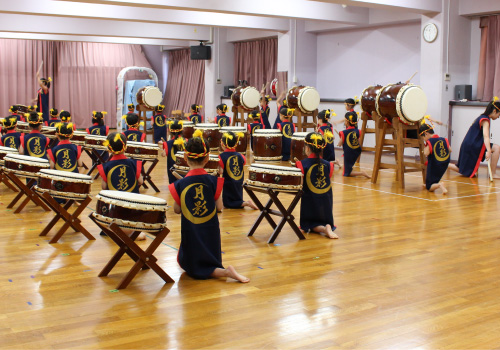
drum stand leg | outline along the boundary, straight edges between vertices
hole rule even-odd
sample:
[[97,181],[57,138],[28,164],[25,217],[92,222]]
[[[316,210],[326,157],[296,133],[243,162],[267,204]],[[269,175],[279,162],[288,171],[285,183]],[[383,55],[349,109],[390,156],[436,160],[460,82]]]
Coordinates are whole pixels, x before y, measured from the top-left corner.
[[[361,147],[363,152],[366,151],[376,152],[376,147],[363,147],[364,142],[366,134],[375,134],[375,138],[377,139],[377,133],[378,129],[376,127],[374,128],[368,128],[367,125],[368,121],[372,120],[370,116],[365,112],[362,112],[361,117],[362,122],[361,133],[359,141],[360,147]],[[361,156],[361,153],[356,162],[358,164],[359,164]],[[376,125],[376,120],[375,123]]]
[[131,257],[135,262],[133,266],[118,285],[116,289],[125,289],[138,272],[142,269],[146,269],[150,268],[157,273],[166,283],[175,282],[157,263],[157,259],[153,254],[166,237],[170,231],[166,228],[156,234],[156,236],[146,250],[141,249],[134,241],[142,231],[133,231],[130,237],[126,234],[123,231],[118,225],[114,223],[107,227],[96,220],[91,213],[90,217],[119,247],[119,249],[99,274],[99,277],[107,276],[125,253]]
[[[105,163],[105,162],[102,157],[97,150],[93,149],[84,148],[84,151],[88,154],[92,161],[92,166],[86,174],[90,176],[94,170],[95,170],[98,165]],[[97,172],[97,173],[93,178],[94,180],[98,178],[99,176],[99,172]]]
[[96,240],[81,224],[81,221],[78,217],[88,205],[91,201],[91,197],[87,196],[83,201],[78,201],[80,206],[71,214],[69,213],[69,209],[76,201],[72,199],[68,200],[62,207],[48,192],[41,194],[37,193],[42,200],[53,210],[56,215],[40,234],[39,236],[46,236],[56,223],[62,218],[65,222],[63,226],[59,229],[55,235],[49,242],[50,244],[57,243],[58,241],[70,226],[77,232],[81,232],[88,240]]
[[28,184],[24,184],[14,173],[5,173],[8,179],[14,183],[18,187],[20,191],[16,196],[9,204],[6,208],[13,208],[17,202],[21,199],[24,194],[26,197],[14,212],[16,214],[22,211],[27,204],[28,204],[30,200],[36,205],[41,207],[45,211],[51,211],[38,197],[32,188],[36,182],[35,178],[31,178],[28,182]]
[[142,186],[147,189],[148,187],[146,184],[147,181],[153,189],[157,192],[161,192],[152,180],[150,175],[156,166],[159,161],[158,159],[154,159],[149,167],[148,170],[145,170],[145,165],[147,161],[148,160],[143,161],[143,165],[141,171],[143,178],[143,182]]
[[[261,212],[258,218],[257,218],[247,236],[252,236],[263,219],[265,217],[274,230],[267,243],[273,243],[276,239],[286,223],[290,225],[294,232],[301,241],[306,238],[295,223],[295,219],[292,213],[302,196],[303,192],[302,190],[295,192],[287,192],[291,194],[295,194],[294,198],[288,208],[286,209],[278,197],[280,192],[272,189],[271,188],[265,189],[255,187],[244,184],[243,186],[245,190],[257,206]],[[268,194],[270,198],[264,207],[254,192],[254,191],[260,192]],[[270,215],[274,215],[282,218],[277,226]],[[269,209],[274,202],[278,210]]]
[[4,183],[8,188],[15,192],[19,192],[19,191],[11,182],[10,183],[8,178],[4,173],[4,172],[0,170],[0,182]]

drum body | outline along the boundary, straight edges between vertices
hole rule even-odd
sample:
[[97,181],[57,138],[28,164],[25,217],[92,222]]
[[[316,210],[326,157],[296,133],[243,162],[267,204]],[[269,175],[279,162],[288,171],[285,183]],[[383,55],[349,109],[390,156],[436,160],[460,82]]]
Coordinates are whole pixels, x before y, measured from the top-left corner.
[[234,106],[240,106],[247,110],[252,110],[259,106],[260,93],[255,87],[249,86],[244,87],[242,86],[238,86],[233,92],[231,96],[232,101]]
[[157,87],[151,86],[147,86],[138,90],[136,97],[137,102],[141,105],[143,105],[151,109],[153,109],[161,103],[163,98],[161,91]]
[[253,138],[253,145],[254,159],[260,161],[276,161],[281,160],[282,156],[282,134],[278,130],[270,129],[259,129],[254,131]]
[[4,157],[4,171],[8,172],[12,172],[19,177],[34,178],[38,177],[37,173],[42,169],[48,169],[50,164],[48,160],[41,158],[34,157],[16,154],[9,154]]
[[194,132],[194,123],[190,121],[183,121],[183,137],[188,140],[188,139],[192,138],[192,136]]
[[85,146],[88,148],[93,148],[98,149],[105,150],[109,149],[105,146],[103,144],[107,137],[106,136],[94,135],[87,135],[89,134],[85,135]]
[[203,133],[203,137],[208,141],[209,145],[211,151],[217,151],[219,148],[221,137],[221,135],[219,131],[219,127],[217,124],[213,123],[198,123],[195,127],[195,129],[200,129]]
[[320,101],[320,95],[314,87],[304,86],[296,86],[289,89],[287,96],[287,106],[290,108],[298,108],[304,113],[311,113],[318,108]]
[[85,143],[85,138],[87,134],[86,132],[80,131],[75,131],[73,132],[73,136],[71,139],[71,143],[75,144],[76,145],[84,145]]
[[[184,152],[182,151],[175,154],[176,159],[176,163],[174,166],[174,168],[180,175],[185,176],[190,170],[189,166],[184,158]],[[218,176],[219,163],[219,159],[218,155],[210,154],[209,156],[209,160],[204,168],[209,174],[214,176]]]
[[18,132],[25,133],[29,133],[31,131],[29,125],[29,123],[27,122],[18,121],[16,126],[18,131]]
[[308,132],[297,132],[292,135],[291,140],[291,147],[290,160],[294,165],[295,163],[295,158],[296,158],[300,161],[308,157],[305,153],[305,137],[310,133]]
[[48,137],[52,139],[56,138],[56,129],[55,127],[43,126],[42,125],[41,133]]
[[152,232],[158,231],[166,227],[166,216],[167,204],[165,200],[157,197],[127,192],[103,190],[96,196],[97,202],[96,212],[92,213],[95,219],[100,222],[106,224],[116,223],[119,227],[128,229]]
[[253,163],[249,169],[249,177],[245,182],[248,184],[256,187],[271,188],[283,191],[296,191],[301,189],[302,174],[300,169],[292,167],[279,166],[268,164]]
[[48,192],[53,197],[78,200],[83,200],[89,196],[91,189],[92,180],[91,176],[70,172],[48,169],[43,169],[38,173],[39,179],[35,190],[40,193]]
[[376,100],[376,109],[378,114],[382,117],[390,119],[394,118],[398,118],[404,123],[412,125],[419,122],[424,116],[427,110],[427,99],[425,94],[419,86],[411,84],[391,84],[382,88],[379,93]]
[[376,85],[374,86],[370,86],[363,90],[362,94],[361,95],[361,100],[360,102],[362,111],[369,114],[370,117],[375,110],[376,112],[376,99],[380,91],[383,87],[380,85]]
[[[222,135],[226,132],[231,131],[235,133],[240,133],[240,132],[244,134],[244,136],[240,138],[236,146],[236,151],[242,153],[246,153],[248,140],[247,134],[247,130],[245,127],[233,126],[229,126],[227,127],[222,127],[220,130],[221,138],[222,140]],[[220,146],[220,151],[222,151],[222,149]]]
[[270,85],[270,89],[274,96],[275,96],[279,95],[277,94],[278,88],[278,79],[276,78],[272,80]]
[[125,152],[125,155],[131,158],[139,159],[144,160],[153,160],[158,158],[159,146],[156,144],[141,142],[128,141],[127,144],[127,148]]
[[18,150],[17,149],[8,147],[0,146],[0,165],[1,165],[5,164],[3,160],[5,156],[11,154],[18,154]]

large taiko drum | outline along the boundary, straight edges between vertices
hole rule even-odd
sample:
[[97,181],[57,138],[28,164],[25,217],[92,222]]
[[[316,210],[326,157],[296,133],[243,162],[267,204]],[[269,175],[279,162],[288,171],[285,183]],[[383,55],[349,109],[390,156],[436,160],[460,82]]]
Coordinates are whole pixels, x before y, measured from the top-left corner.
[[183,121],[183,137],[188,140],[188,139],[192,138],[192,136],[194,132],[194,123],[190,121]]
[[[176,163],[173,170],[184,176],[188,173],[190,169],[189,166],[184,158],[184,152],[183,151],[175,153]],[[209,160],[204,168],[209,174],[214,176],[218,176],[219,162],[219,157],[214,154],[209,154]]]
[[27,122],[18,121],[16,127],[18,132],[25,133],[29,133],[30,131],[29,123]]
[[254,159],[258,161],[277,161],[281,160],[282,156],[282,135],[280,131],[275,129],[256,129],[253,134],[253,147]]
[[287,103],[288,108],[298,108],[304,113],[311,113],[319,107],[320,101],[320,95],[314,87],[306,86],[295,86],[288,90],[287,97],[286,96]]
[[305,139],[309,132],[294,132],[291,138],[291,147],[290,160],[292,164],[295,164],[295,158],[299,160],[300,161],[308,157],[305,153]]
[[376,111],[376,99],[380,91],[383,87],[382,85],[373,85],[375,86],[370,86],[363,90],[361,97],[360,103],[361,105],[361,109],[371,117],[373,112]]
[[270,84],[270,89],[274,96],[277,96],[278,88],[278,79],[276,78],[272,80]]
[[159,148],[158,144],[140,142],[129,141],[127,144],[127,148],[125,152],[125,155],[132,158],[143,160],[151,160],[158,159],[158,154]]
[[208,141],[209,145],[211,151],[217,151],[219,148],[221,137],[218,124],[212,123],[200,123],[196,124],[195,129],[200,129],[203,133],[203,137]]
[[8,147],[0,146],[0,165],[3,165],[4,163],[3,158],[4,160],[4,157],[10,154],[18,154],[18,150],[17,149]]
[[93,148],[103,150],[108,150],[107,146],[103,145],[104,141],[106,141],[107,137],[106,136],[96,135],[86,135],[85,138],[85,147],[89,148]]
[[42,126],[41,133],[48,137],[52,139],[56,138],[56,127]]
[[65,199],[82,200],[88,197],[91,189],[91,185],[93,182],[92,177],[88,175],[64,171],[49,169],[42,169],[38,174],[39,178],[34,190],[40,193],[48,192],[53,197],[61,198]]
[[151,86],[147,86],[138,90],[136,95],[136,99],[138,103],[152,109],[159,105],[162,101],[163,97],[161,91],[157,87]]
[[419,86],[411,84],[390,84],[382,88],[379,93],[376,100],[376,109],[378,114],[382,117],[389,119],[398,118],[404,123],[412,125],[419,122],[424,116],[427,110],[427,98],[424,92]]
[[244,87],[239,85],[233,92],[231,96],[232,101],[234,106],[241,106],[247,110],[252,110],[259,106],[260,92],[254,87],[250,86]]
[[246,153],[247,147],[248,138],[247,135],[247,130],[245,127],[235,126],[228,126],[220,128],[221,138],[224,133],[230,131],[236,134],[241,132],[245,135],[239,139],[237,144],[236,147],[236,151],[242,153]]
[[301,182],[302,176],[301,170],[297,168],[273,165],[269,164],[253,163],[249,168],[249,177],[245,182],[249,185],[257,187],[277,189],[281,191],[296,191],[302,188]]
[[166,217],[167,205],[166,200],[156,197],[128,192],[106,190],[102,190],[96,197],[97,201],[96,211],[92,213],[95,219],[104,224],[110,224],[115,223],[121,228],[144,231],[156,232],[166,227]]
[[4,157],[4,172],[12,172],[19,177],[34,178],[38,177],[37,173],[42,169],[48,169],[50,165],[48,160],[41,158],[22,155],[16,154],[9,154]]
[[86,132],[82,131],[74,131],[71,139],[71,143],[77,145],[84,145],[85,143],[85,138],[87,134]]

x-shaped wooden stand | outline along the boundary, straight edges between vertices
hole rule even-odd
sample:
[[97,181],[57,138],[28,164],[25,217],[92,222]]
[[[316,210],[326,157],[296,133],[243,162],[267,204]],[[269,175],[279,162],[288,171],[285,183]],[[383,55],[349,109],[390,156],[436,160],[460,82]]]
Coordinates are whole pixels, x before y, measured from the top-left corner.
[[141,231],[135,231],[129,236],[115,223],[111,224],[109,227],[97,221],[92,213],[89,217],[94,221],[99,228],[103,231],[119,246],[118,250],[98,275],[100,277],[107,276],[122,257],[126,253],[135,263],[118,285],[116,289],[125,289],[141,268],[143,270],[151,268],[154,271],[167,283],[175,281],[157,264],[157,259],[153,254],[171,230],[165,228],[156,234],[157,235],[145,251],[135,243],[135,239],[137,238]]
[[[93,148],[88,148],[86,147],[82,149],[88,154],[92,161],[92,165],[87,173],[90,176],[96,167],[100,164],[102,164],[106,162],[103,158],[102,156],[97,149]],[[99,176],[99,172],[97,172],[95,176],[93,178],[94,180],[98,178]],[[104,150],[100,150],[105,152],[107,152]]]
[[26,185],[19,177],[17,177],[14,172],[5,171],[4,174],[20,191],[16,196],[9,204],[6,208],[13,208],[18,201],[25,195],[26,197],[17,208],[14,212],[16,214],[22,211],[27,204],[28,204],[30,200],[36,205],[41,207],[45,211],[50,211],[50,209],[44,204],[33,190],[32,188],[36,183],[36,179],[31,177]]
[[[273,234],[269,238],[268,243],[273,243],[276,239],[287,221],[295,233],[300,240],[305,239],[305,237],[295,223],[292,213],[294,209],[299,202],[303,193],[303,190],[293,191],[281,191],[267,188],[255,187],[244,183],[243,187],[261,212],[259,216],[253,225],[247,236],[252,236],[255,232],[263,219],[266,218],[266,219],[274,230]],[[278,197],[279,192],[294,194],[294,198],[288,208],[286,209]],[[254,191],[268,194],[270,198],[264,207],[254,192]],[[282,218],[278,224],[278,226],[270,215],[274,215]],[[269,209],[274,202],[278,210]]]
[[[91,201],[91,197],[87,196],[84,200],[79,200],[69,199],[63,206],[56,201],[48,192],[44,192],[43,194],[36,192],[43,201],[56,215],[39,235],[40,236],[46,236],[56,223],[61,219],[66,223],[59,229],[55,235],[48,243],[57,243],[64,233],[71,227],[77,232],[81,232],[88,240],[96,240],[81,224],[81,221],[78,217],[88,205]],[[68,210],[75,202],[79,204],[77,209],[71,215]]]
[[[143,160],[142,168],[141,169],[141,173],[143,177],[143,182],[142,186],[146,189],[148,189],[148,187],[146,184],[147,181],[153,189],[157,192],[161,192],[160,191],[153,181],[152,182],[151,174],[154,169],[159,161],[158,159],[154,159],[154,160]],[[146,165],[148,161],[152,163],[151,164],[146,171],[145,166]]]
[[4,172],[0,167],[0,182],[4,183],[8,188],[15,192],[19,192],[19,190],[12,184],[4,173]]

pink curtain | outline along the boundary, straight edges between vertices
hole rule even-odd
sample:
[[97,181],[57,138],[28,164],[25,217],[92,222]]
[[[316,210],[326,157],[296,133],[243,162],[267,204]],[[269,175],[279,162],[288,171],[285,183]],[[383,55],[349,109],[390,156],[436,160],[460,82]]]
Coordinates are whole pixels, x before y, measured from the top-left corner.
[[[78,128],[84,128],[91,125],[91,115],[93,110],[109,112],[105,119],[106,124],[112,127],[116,126],[115,116],[116,106],[116,79],[120,70],[128,66],[138,66],[151,67],[141,50],[140,45],[71,42],[57,42],[7,39],[0,39],[0,87],[4,93],[0,94],[0,109],[5,115],[10,105],[15,104],[31,104],[30,100],[34,98],[38,89],[38,84],[36,80],[36,71],[43,58],[44,63],[41,75],[46,77],[51,76],[53,80],[50,91],[50,108],[69,110],[72,114],[72,118]],[[128,79],[148,79],[147,73],[127,75]]]
[[478,78],[478,99],[484,101],[488,101],[492,100],[494,96],[500,96],[500,16],[490,16],[481,20],[482,34],[481,43],[480,64]]
[[[205,89],[204,79],[205,79],[205,60],[190,60],[190,49],[177,50],[169,51],[168,56],[168,76],[165,97],[166,104],[165,110],[169,116],[172,110],[181,110],[187,114],[192,104],[204,105]],[[201,114],[204,115],[206,114],[202,108]]]
[[[276,38],[234,43],[234,82],[236,87],[239,80],[247,80],[250,86],[254,86],[260,91],[263,85],[267,82],[271,82],[274,78],[281,78],[282,82],[277,85],[280,91],[285,85],[283,82],[286,78],[282,75],[278,77],[277,68],[277,58],[278,46]],[[269,87],[265,93],[270,94]]]

